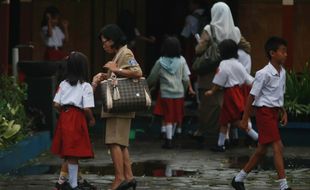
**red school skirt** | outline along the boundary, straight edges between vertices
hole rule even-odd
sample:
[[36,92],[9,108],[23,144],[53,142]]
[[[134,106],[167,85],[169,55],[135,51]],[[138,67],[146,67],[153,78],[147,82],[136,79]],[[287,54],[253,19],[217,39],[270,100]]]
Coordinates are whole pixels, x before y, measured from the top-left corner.
[[94,155],[89,136],[87,124],[85,116],[84,111],[78,108],[74,107],[66,107],[68,108],[63,108],[60,114],[59,118],[57,122],[57,126],[55,130],[54,137],[52,142],[51,151],[53,154],[58,155],[63,158],[66,157],[90,158],[94,158]]
[[162,116],[165,123],[182,123],[184,115],[184,98],[174,98],[176,99],[170,98],[161,98],[160,93],[157,97],[156,103],[153,112],[153,114],[157,115]]
[[266,144],[274,142],[281,140],[278,126],[279,118],[279,108],[260,107],[255,109],[256,123],[258,131],[259,137],[258,135],[258,140],[259,144]]
[[56,61],[64,60],[68,55],[69,54],[59,49],[49,48],[47,46],[44,57],[45,60]]
[[237,86],[226,88],[224,92],[223,100],[223,104],[221,110],[219,119],[219,123],[222,125],[226,125],[235,121],[240,120],[241,120],[245,105],[245,99],[241,88],[238,84]]

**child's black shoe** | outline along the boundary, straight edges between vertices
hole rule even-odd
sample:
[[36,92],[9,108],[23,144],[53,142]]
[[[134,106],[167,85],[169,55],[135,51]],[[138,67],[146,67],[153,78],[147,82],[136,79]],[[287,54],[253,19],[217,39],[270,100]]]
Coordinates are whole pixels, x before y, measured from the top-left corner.
[[242,182],[236,182],[235,180],[235,176],[232,180],[231,184],[234,189],[237,190],[245,190],[244,183]]

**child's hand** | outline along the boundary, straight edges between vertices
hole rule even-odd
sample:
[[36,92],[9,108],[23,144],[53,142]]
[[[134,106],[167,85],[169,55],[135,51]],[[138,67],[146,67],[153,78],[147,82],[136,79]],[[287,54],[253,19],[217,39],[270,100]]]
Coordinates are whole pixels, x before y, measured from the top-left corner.
[[189,88],[189,90],[188,94],[193,97],[194,95],[195,97],[196,93],[192,88]]
[[96,122],[94,118],[91,118],[89,121],[88,125],[90,126],[88,127],[93,127],[94,126]]
[[62,20],[62,24],[63,28],[68,28],[69,22],[66,20]]
[[209,96],[213,95],[213,91],[211,90],[209,90],[204,93],[205,96]]
[[285,110],[283,113],[282,111],[282,116],[280,121],[280,125],[282,126],[286,126],[288,121],[287,116],[287,114]]

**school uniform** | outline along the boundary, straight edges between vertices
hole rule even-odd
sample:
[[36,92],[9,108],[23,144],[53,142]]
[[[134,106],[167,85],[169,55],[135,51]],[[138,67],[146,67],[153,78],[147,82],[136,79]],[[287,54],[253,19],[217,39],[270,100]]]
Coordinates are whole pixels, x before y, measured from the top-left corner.
[[253,79],[246,71],[242,64],[235,58],[230,59],[221,61],[213,80],[213,83],[224,88],[224,92],[223,103],[222,108],[220,113],[219,122],[222,125],[226,125],[235,121],[241,119],[245,104],[245,98],[242,92],[241,86],[245,83],[250,84],[252,83]]
[[61,29],[57,26],[55,26],[52,30],[52,35],[50,36],[48,36],[48,28],[47,26],[43,26],[41,30],[43,39],[45,43],[46,47],[45,53],[44,55],[44,59],[47,60],[55,61],[64,59],[68,54],[67,53],[62,51],[63,43],[64,38],[65,40],[65,36]]
[[185,59],[182,55],[181,57],[160,57],[156,62],[147,80],[149,86],[155,86],[155,85],[159,79],[160,85],[160,93],[157,99],[156,103],[153,114],[163,116],[164,122],[169,123],[182,123],[184,115],[184,95],[188,85],[189,81],[189,76],[190,72]]
[[260,144],[265,144],[273,142],[280,140],[280,135],[278,125],[279,120],[278,116],[280,108],[283,107],[284,103],[285,84],[286,78],[286,73],[285,69],[281,66],[280,73],[275,69],[271,63],[270,63],[261,70],[257,71],[252,88],[250,92],[251,95],[256,96],[252,105],[256,107],[256,119],[258,131],[259,135],[258,140]]
[[62,157],[67,157],[69,156],[83,158],[91,158],[94,156],[90,140],[88,131],[87,122],[83,108],[90,108],[94,107],[94,99],[93,90],[90,84],[85,82],[81,84],[78,82],[76,86],[72,86],[66,81],[62,81],[59,86],[53,101],[61,105],[62,106],[55,131],[53,140],[51,148],[51,152]]
[[[135,112],[117,113],[108,113],[103,111],[103,109],[102,108],[101,117],[106,119],[105,143],[106,144],[116,144],[124,146],[129,146],[129,137],[130,131],[131,121],[135,116]],[[113,59],[117,64],[118,68],[123,69],[128,69],[134,71],[142,72],[142,71],[133,54],[131,50],[127,48],[127,44],[121,48],[119,50]],[[109,76],[111,75],[110,71],[109,73],[108,72]]]

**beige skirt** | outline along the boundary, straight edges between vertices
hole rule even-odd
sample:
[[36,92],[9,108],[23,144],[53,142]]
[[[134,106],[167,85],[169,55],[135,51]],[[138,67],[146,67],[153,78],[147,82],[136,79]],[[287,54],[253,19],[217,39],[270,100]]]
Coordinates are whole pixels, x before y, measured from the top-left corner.
[[128,147],[127,146],[129,145],[129,138],[131,122],[131,118],[115,118],[111,117],[113,118],[106,118],[106,129],[105,140],[105,144],[117,144]]

